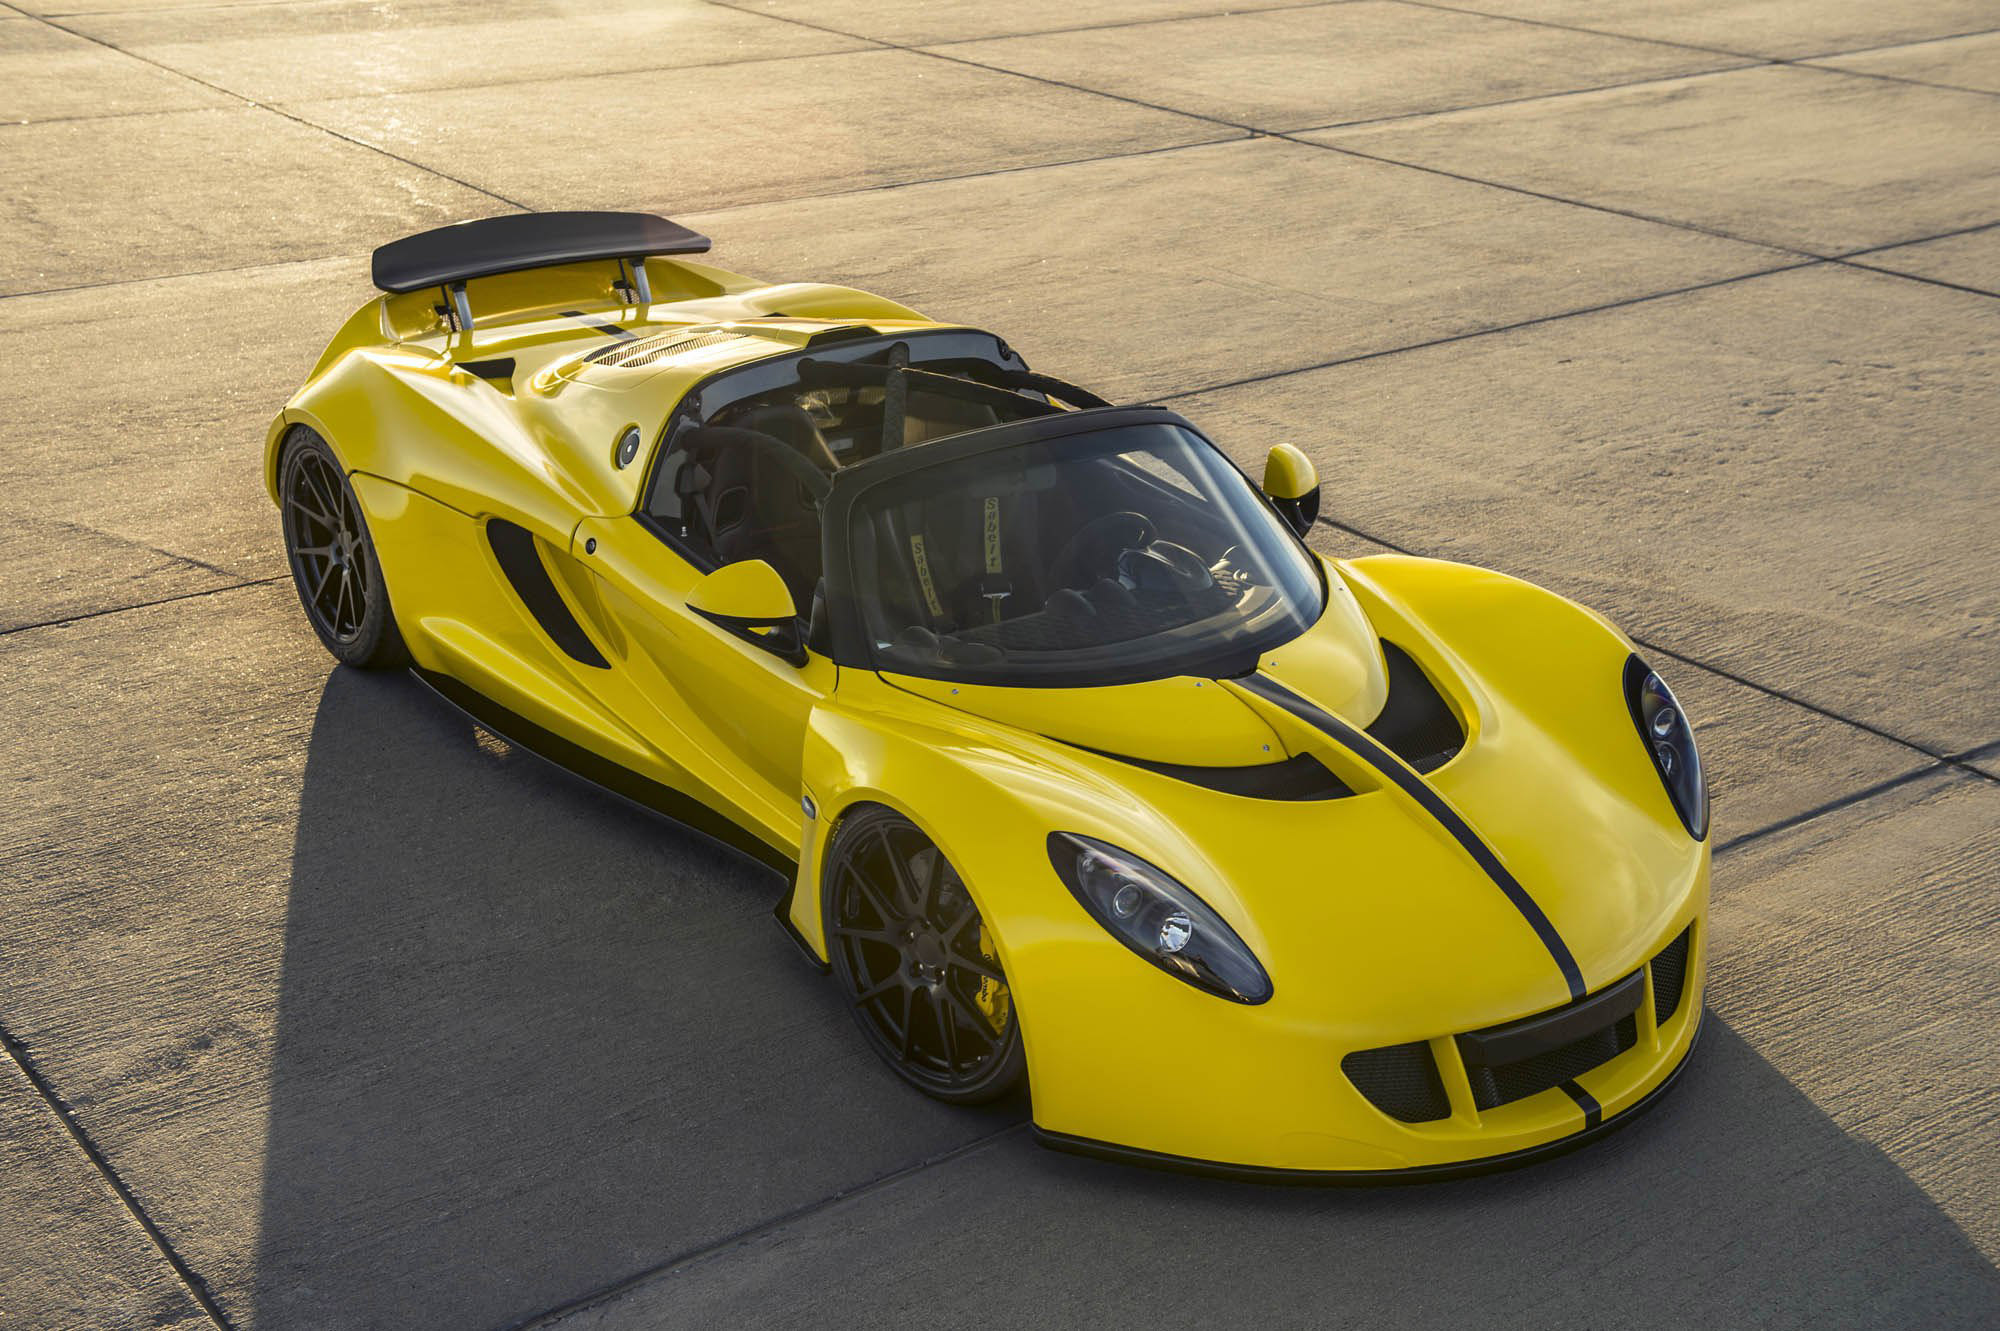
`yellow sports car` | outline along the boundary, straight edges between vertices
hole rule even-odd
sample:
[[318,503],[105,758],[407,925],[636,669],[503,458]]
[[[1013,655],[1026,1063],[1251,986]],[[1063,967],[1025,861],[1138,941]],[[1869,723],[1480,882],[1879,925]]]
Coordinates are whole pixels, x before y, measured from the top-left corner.
[[1041,1139],[1061,1148],[1274,1179],[1419,1177],[1534,1158],[1626,1121],[1662,1093],[1689,1055],[1701,1020],[1709,866],[1707,793],[1688,718],[1624,635],[1590,610],[1497,572],[1398,555],[1329,560],[1306,546],[1320,486],[1304,454],[1280,442],[1256,485],[1193,425],[1159,406],[1118,406],[1030,368],[1003,340],[846,287],[759,282],[692,261],[708,240],[651,214],[557,213],[496,217],[399,239],[374,253],[377,296],[349,319],[270,429],[265,465],[307,621],[342,663],[408,667],[492,729],[747,851],[786,879],[777,916],[838,985],[867,1039],[902,1079],[947,1102],[987,1101],[1026,1083]]

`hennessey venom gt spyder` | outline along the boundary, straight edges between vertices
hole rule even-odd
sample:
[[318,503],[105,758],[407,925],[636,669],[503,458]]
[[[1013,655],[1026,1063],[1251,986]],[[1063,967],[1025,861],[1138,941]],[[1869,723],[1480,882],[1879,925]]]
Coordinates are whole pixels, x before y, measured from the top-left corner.
[[1029,367],[1002,339],[846,287],[762,283],[689,260],[708,240],[650,214],[560,213],[497,217],[410,236],[374,252],[375,297],[349,319],[270,429],[265,465],[305,614],[334,657],[355,667],[406,665],[489,727],[744,849],[785,876],[778,917],[835,980],[866,1038],[901,1078],[944,1101],[986,1101],[1026,1081],[1040,1137],[1063,1148],[1270,1178],[1422,1176],[1533,1158],[1617,1125],[1654,1100],[1684,1065],[1701,1022],[1709,868],[1707,793],[1687,717],[1617,628],[1559,596],[1489,570],[1396,555],[1330,560],[1306,546],[1320,485],[1305,454],[1280,442],[1255,485],[1191,423],[1158,406],[1117,406]]

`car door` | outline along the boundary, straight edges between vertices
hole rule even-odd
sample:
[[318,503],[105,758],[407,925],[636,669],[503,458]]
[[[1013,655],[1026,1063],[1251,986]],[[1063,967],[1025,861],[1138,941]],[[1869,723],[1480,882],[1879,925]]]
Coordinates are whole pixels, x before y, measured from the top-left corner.
[[576,529],[571,554],[591,575],[605,632],[619,661],[605,688],[620,690],[622,709],[665,752],[767,829],[781,830],[795,847],[799,833],[800,770],[806,726],[814,707],[832,694],[837,667],[816,652],[800,667],[687,610],[688,598],[703,571],[637,517],[585,519]]

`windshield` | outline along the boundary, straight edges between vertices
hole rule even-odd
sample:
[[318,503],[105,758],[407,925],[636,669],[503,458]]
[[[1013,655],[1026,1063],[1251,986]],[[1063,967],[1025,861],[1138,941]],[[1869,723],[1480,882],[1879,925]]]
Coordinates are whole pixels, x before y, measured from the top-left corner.
[[1208,441],[1179,425],[1149,421],[999,446],[928,466],[871,486],[855,499],[847,530],[856,611],[876,668],[897,673],[972,682],[1035,685],[1110,684],[1181,674],[1224,674],[1250,669],[1260,653],[1305,631],[1321,615],[1324,587],[1305,550],[1243,477]]

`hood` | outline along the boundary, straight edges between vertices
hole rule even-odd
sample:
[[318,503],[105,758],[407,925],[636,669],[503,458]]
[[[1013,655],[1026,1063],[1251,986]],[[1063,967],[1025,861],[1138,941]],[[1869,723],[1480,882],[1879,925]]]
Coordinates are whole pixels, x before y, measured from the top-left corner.
[[[964,684],[885,673],[883,678],[896,687],[993,722],[1097,752],[1157,764],[1194,767],[1252,767],[1279,762],[1295,753],[1251,705],[1215,681],[1187,676],[1105,687],[1037,688]],[[1328,603],[1313,628],[1266,656],[1266,665],[1282,658],[1286,676],[1363,725],[1381,712],[1389,690],[1383,649],[1371,625],[1342,579],[1330,570]]]

